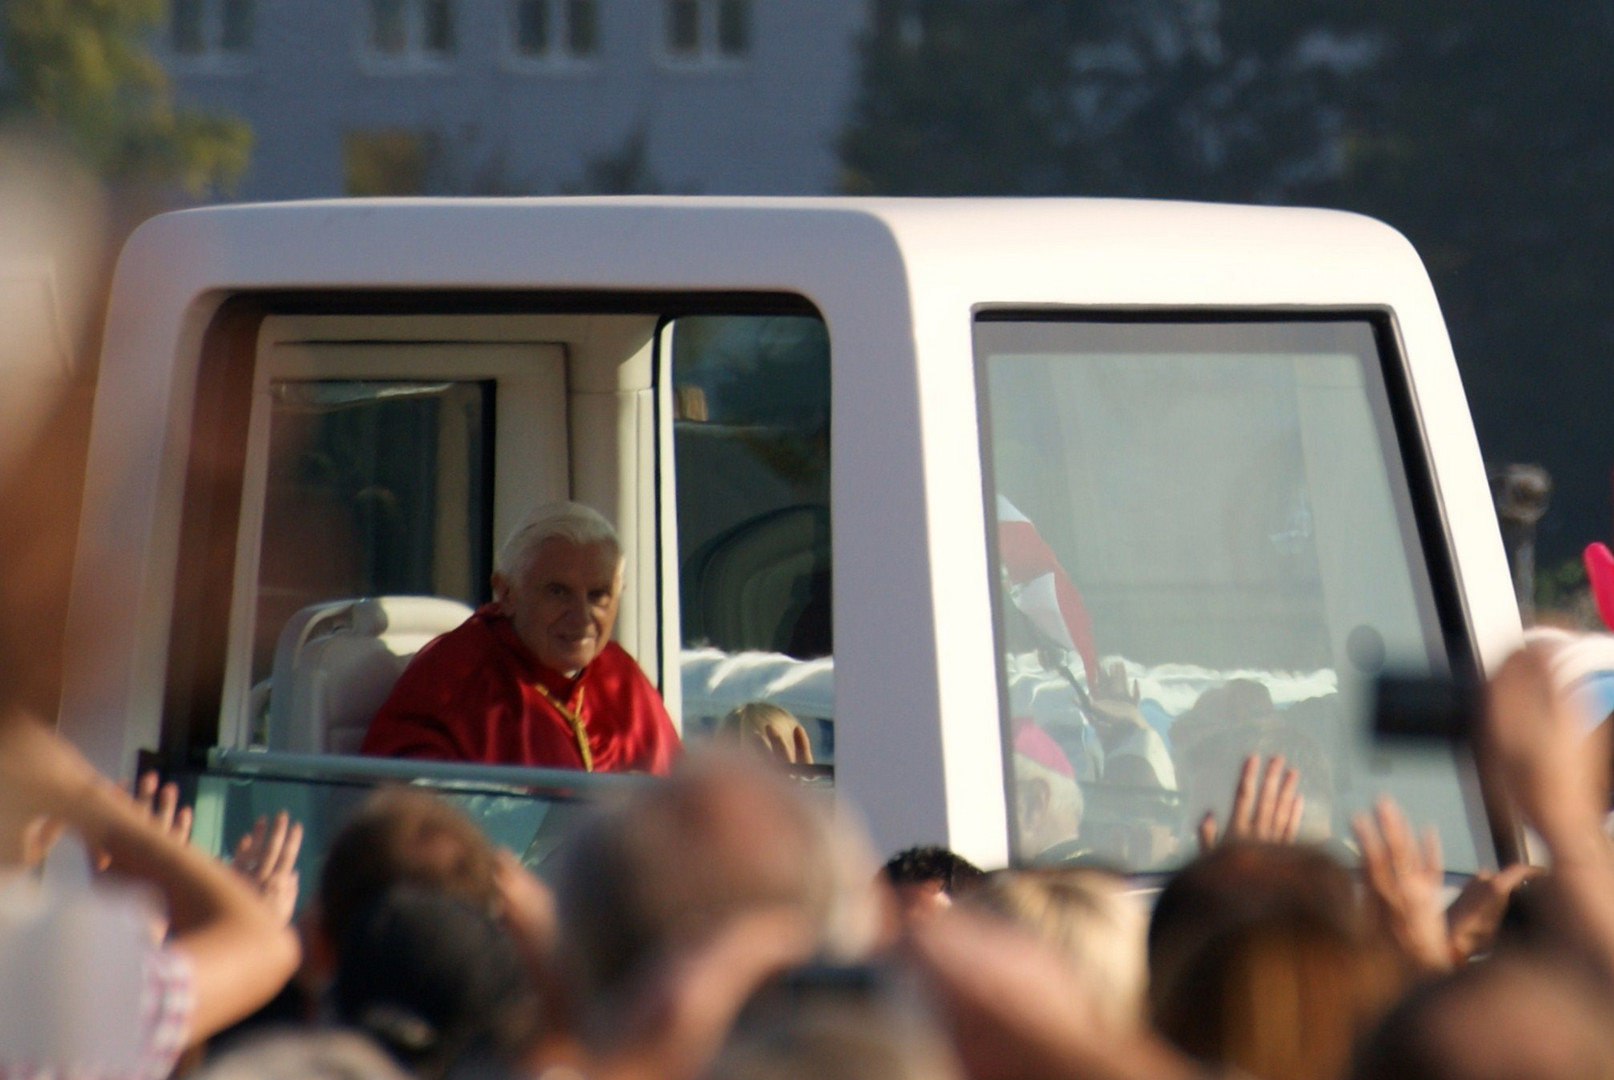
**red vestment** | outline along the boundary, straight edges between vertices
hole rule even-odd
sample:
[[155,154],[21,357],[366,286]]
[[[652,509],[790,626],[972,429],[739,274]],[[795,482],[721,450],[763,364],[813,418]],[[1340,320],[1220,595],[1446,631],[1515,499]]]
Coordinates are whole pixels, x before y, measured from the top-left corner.
[[360,749],[364,754],[577,769],[586,767],[573,726],[556,702],[581,719],[594,771],[635,771],[666,774],[679,750],[679,740],[657,692],[628,653],[612,641],[572,680],[543,666],[517,636],[509,620],[492,605],[485,605],[462,625],[426,644],[409,664],[370,725]]

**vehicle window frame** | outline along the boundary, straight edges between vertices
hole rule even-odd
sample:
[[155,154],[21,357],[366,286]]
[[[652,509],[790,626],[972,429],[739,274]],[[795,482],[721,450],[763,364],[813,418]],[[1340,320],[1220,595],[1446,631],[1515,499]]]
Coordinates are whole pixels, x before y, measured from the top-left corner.
[[793,314],[824,315],[807,299],[795,292],[607,290],[603,291],[511,289],[474,290],[422,289],[246,290],[223,299],[202,331],[194,392],[180,447],[182,502],[177,528],[176,563],[164,666],[159,746],[141,751],[142,767],[155,767],[173,775],[205,766],[210,751],[219,744],[227,659],[227,631],[232,619],[247,453],[247,424],[230,419],[249,415],[262,325],[271,316],[421,316],[576,315]]
[[[976,333],[982,323],[1074,322],[1157,325],[1365,322],[1371,330],[1387,409],[1372,409],[1383,448],[1396,452],[1402,469],[1388,468],[1392,498],[1410,511],[1410,522],[1396,513],[1409,553],[1421,555],[1440,640],[1453,674],[1472,679],[1480,669],[1478,648],[1470,629],[1445,510],[1433,473],[1427,435],[1417,405],[1412,377],[1393,308],[1381,305],[1262,308],[1194,307],[1100,307],[991,304],[972,309],[972,363],[976,398],[988,566],[1000,566],[999,539],[990,524],[996,521],[996,475],[993,460],[987,356]],[[1523,857],[1523,834],[1501,799],[1484,784],[1465,748],[1453,747],[1458,787],[1469,827],[1483,862],[1490,854],[1503,866]],[[994,599],[991,609],[1003,768],[1002,785],[1007,808],[1010,851],[1018,850],[1013,807],[1013,749],[1004,719],[1010,711],[1007,673],[1001,660],[1006,631],[996,581],[989,583]],[[1484,851],[1483,839],[1491,840],[1491,852]]]

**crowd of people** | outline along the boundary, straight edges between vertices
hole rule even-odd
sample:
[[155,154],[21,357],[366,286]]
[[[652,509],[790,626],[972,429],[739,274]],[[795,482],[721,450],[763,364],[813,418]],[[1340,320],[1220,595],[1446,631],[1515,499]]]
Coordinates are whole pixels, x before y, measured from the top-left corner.
[[1605,728],[1592,731],[1554,688],[1549,644],[1518,652],[1493,677],[1475,759],[1551,852],[1551,871],[1516,866],[1477,875],[1448,904],[1438,847],[1387,801],[1352,823],[1360,872],[1295,839],[1300,814],[1295,772],[1280,760],[1248,759],[1225,814],[1201,828],[1202,852],[1148,897],[1124,877],[1091,867],[981,871],[944,848],[913,848],[882,862],[852,822],[761,754],[714,748],[686,753],[668,777],[591,810],[539,878],[448,802],[415,787],[381,788],[344,824],[296,916],[298,827],[283,816],[258,823],[222,864],[185,842],[190,820],[172,789],[145,778],[129,793],[98,773],[46,726],[14,707],[0,725],[0,966],[8,992],[0,1077],[283,1078],[792,1078],[797,1077],[1148,1078],[1220,1075],[1264,1078],[1614,1076],[1614,847],[1602,830],[1610,793]]

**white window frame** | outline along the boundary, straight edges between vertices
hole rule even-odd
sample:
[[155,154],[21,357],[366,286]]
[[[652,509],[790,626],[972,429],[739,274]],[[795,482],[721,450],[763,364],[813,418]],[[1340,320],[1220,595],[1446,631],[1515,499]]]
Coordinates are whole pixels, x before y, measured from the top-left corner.
[[692,0],[697,6],[697,47],[689,53],[676,52],[670,48],[670,22],[674,0],[659,0],[657,24],[657,51],[662,64],[672,70],[731,70],[749,66],[756,49],[756,20],[760,5],[753,0],[738,0],[747,6],[747,46],[742,52],[726,53],[720,50],[719,27],[720,9],[724,0]]
[[459,52],[461,29],[461,9],[464,5],[458,0],[446,0],[449,7],[454,46],[447,50],[427,49],[425,43],[427,0],[399,0],[403,13],[404,45],[398,51],[384,51],[376,45],[375,0],[361,0],[357,52],[363,66],[373,74],[415,74],[447,71],[453,67]]
[[466,342],[391,340],[364,342],[295,340],[302,327],[295,318],[269,317],[259,334],[232,592],[225,677],[221,702],[219,745],[244,749],[251,736],[250,697],[263,529],[268,478],[272,381],[292,379],[363,379],[495,381],[494,507],[493,540],[495,547],[534,505],[566,496],[569,467],[566,360],[565,348],[551,343],[489,339]]
[[506,5],[504,31],[506,63],[513,69],[526,72],[569,74],[598,71],[604,46],[603,0],[592,0],[595,10],[595,46],[592,52],[578,53],[570,50],[572,0],[547,0],[547,22],[548,44],[544,51],[535,53],[522,51],[519,38],[520,9],[525,0],[503,0]]
[[253,30],[245,48],[226,48],[224,41],[225,20],[224,9],[229,0],[194,0],[199,10],[201,49],[195,52],[182,51],[175,47],[174,32],[175,9],[169,5],[168,19],[164,25],[163,46],[165,53],[175,67],[180,69],[231,72],[247,69],[256,50],[257,19],[260,14],[258,0],[235,0],[247,6]]

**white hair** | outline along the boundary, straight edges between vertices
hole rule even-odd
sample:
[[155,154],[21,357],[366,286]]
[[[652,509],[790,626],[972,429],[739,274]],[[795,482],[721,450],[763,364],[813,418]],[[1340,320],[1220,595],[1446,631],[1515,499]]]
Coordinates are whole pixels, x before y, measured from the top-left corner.
[[608,548],[620,566],[624,560],[624,554],[616,530],[604,516],[592,508],[578,502],[562,501],[541,505],[510,535],[497,555],[495,569],[509,579],[519,578],[528,570],[539,547],[549,539],[563,539],[582,547],[599,545]]

